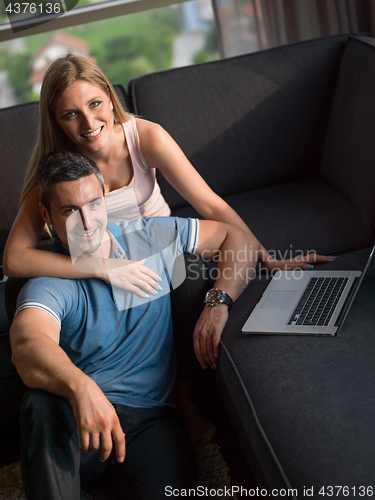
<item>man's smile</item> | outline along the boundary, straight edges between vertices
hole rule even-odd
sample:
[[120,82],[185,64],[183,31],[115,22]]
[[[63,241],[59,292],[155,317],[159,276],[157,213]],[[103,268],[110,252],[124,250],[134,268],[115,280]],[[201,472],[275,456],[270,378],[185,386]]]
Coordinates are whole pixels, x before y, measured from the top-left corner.
[[89,238],[93,236],[97,231],[99,229],[98,227],[94,229],[94,230],[82,232],[78,232],[74,233],[77,234],[75,235],[81,238]]

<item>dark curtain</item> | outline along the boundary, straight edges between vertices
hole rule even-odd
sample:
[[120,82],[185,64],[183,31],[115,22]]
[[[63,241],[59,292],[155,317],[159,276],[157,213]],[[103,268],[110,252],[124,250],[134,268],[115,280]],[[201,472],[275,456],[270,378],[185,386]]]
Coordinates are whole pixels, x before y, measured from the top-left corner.
[[212,0],[219,34],[221,50],[224,57],[232,56],[294,42],[330,35],[348,33],[367,33],[371,35],[375,34],[375,0]]

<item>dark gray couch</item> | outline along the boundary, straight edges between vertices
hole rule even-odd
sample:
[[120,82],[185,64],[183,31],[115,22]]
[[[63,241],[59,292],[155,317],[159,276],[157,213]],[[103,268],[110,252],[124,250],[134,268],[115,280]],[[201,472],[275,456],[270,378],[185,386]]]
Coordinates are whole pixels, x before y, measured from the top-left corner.
[[[220,61],[144,75],[130,82],[127,97],[130,110],[141,116],[159,123],[172,135],[204,178],[244,219],[265,247],[277,253],[308,251],[340,255],[331,268],[361,268],[374,240],[375,212],[375,40],[369,37],[336,36],[291,45]],[[375,315],[372,304],[375,294],[375,269],[372,265],[346,323],[338,336],[333,338],[264,336],[243,336],[240,331],[249,313],[261,296],[267,283],[266,276],[258,276],[235,304],[223,335],[217,384],[260,484],[273,488],[296,488],[298,498],[303,498],[303,488],[314,488],[314,498],[322,498],[318,493],[322,486],[350,486],[348,498],[359,497],[359,487],[374,486],[375,454],[375,392],[374,335]],[[16,199],[29,152],[33,119],[27,106],[0,110],[0,127],[14,131],[1,141],[8,173],[6,190]],[[176,216],[194,216],[196,212],[160,177],[161,189]],[[4,370],[0,386],[0,398],[15,409],[19,401],[1,388],[17,377]],[[7,230],[16,212],[6,204],[0,228]],[[9,426],[9,419],[1,422],[3,429]],[[31,121],[24,120],[25,110]]]
[[[162,124],[176,140],[205,179],[244,219],[266,247],[279,253],[315,250],[320,253],[341,255],[331,268],[361,268],[368,255],[366,248],[374,241],[375,211],[375,42],[372,38],[337,36],[296,44],[216,62],[142,76],[129,83],[129,98],[135,113]],[[233,307],[222,341],[218,383],[246,451],[261,484],[274,488],[295,488],[303,499],[303,487],[315,489],[315,499],[321,486],[357,486],[371,486],[375,480],[374,384],[375,316],[372,305],[375,294],[375,270],[372,266],[344,328],[336,338],[243,336],[241,329],[249,313],[261,296],[267,283],[265,278],[255,279]],[[196,214],[164,180],[160,179],[163,193],[176,215],[187,216]]]

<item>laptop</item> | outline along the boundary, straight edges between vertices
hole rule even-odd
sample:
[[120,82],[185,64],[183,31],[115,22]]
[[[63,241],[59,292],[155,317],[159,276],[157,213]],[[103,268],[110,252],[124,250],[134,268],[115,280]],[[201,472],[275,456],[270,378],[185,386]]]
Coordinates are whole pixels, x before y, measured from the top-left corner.
[[307,271],[301,270],[279,271],[274,275],[258,303],[253,310],[243,327],[242,332],[246,334],[309,335],[336,335],[343,324],[356,295],[373,256],[375,249],[374,245],[363,271]]

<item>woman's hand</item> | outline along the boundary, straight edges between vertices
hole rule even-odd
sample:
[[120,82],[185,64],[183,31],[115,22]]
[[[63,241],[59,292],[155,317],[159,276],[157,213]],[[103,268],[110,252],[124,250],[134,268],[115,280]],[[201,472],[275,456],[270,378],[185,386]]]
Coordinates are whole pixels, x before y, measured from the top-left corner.
[[153,271],[144,265],[146,261],[134,261],[122,259],[106,259],[106,267],[108,276],[108,280],[111,284],[113,286],[128,290],[143,298],[148,298],[150,294],[154,295],[158,293],[158,290],[162,290],[160,284],[161,278]]
[[139,261],[135,261],[124,259],[119,259],[111,258],[107,259],[89,258],[82,256],[74,260],[74,268],[83,273],[90,274],[91,277],[101,278],[113,286],[130,291],[143,298],[148,298],[149,294],[156,295],[162,288],[160,284],[161,278],[153,271],[149,268],[145,266],[145,260]]
[[334,261],[337,257],[319,255],[315,253],[310,253],[302,257],[302,255],[291,259],[281,260],[275,259],[268,254],[264,259],[261,259],[261,263],[262,267],[273,273],[277,272],[279,270],[287,270],[300,269],[304,270],[313,269],[315,263],[329,263]]

